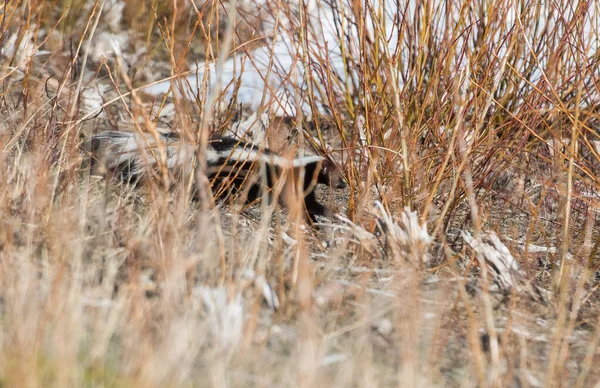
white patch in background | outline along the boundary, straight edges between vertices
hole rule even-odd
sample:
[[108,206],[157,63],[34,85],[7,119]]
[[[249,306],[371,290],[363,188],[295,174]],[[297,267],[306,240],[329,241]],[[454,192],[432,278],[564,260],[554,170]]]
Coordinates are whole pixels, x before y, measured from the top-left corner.
[[115,32],[121,30],[122,17],[123,15],[125,5],[125,1],[119,0],[105,0],[103,11],[102,20],[111,30]]
[[260,120],[257,119],[257,113],[255,112],[247,118],[234,123],[226,133],[227,136],[230,136],[257,144],[261,144],[264,140],[265,135],[270,123],[269,115],[266,113],[261,114]]
[[335,364],[340,363],[349,359],[349,358],[346,354],[340,353],[331,353],[333,354],[329,354],[322,358],[321,363],[320,361],[320,366],[324,367],[325,366],[329,366]]
[[95,83],[93,87],[87,87],[83,89],[81,93],[82,101],[82,105],[83,113],[85,114],[93,112],[98,112],[98,117],[107,118],[105,111],[101,111],[105,101],[104,101],[102,97],[107,95],[114,89],[111,85],[99,83]]
[[488,271],[499,288],[504,291],[508,291],[517,285],[516,280],[516,276],[519,270],[518,264],[506,246],[500,241],[495,233],[491,232],[487,237],[484,243],[482,236],[475,240],[470,233],[463,231],[462,234],[465,241],[473,248],[476,253],[478,261],[480,266],[488,266],[492,269]]
[[[528,244],[527,247],[527,251],[530,253],[551,253],[553,254],[557,252],[557,248],[554,246],[541,246],[533,244]],[[503,237],[507,240],[518,244],[520,250],[525,251],[525,246],[526,248],[525,241],[523,240],[519,240],[519,241],[512,239],[508,237]]]
[[[213,91],[220,83],[218,92],[225,91],[225,100],[232,100],[234,89],[231,81],[240,79],[241,83],[237,95],[237,102],[257,111],[263,98],[263,94],[266,90],[266,107],[273,114],[279,117],[296,115],[296,90],[306,90],[305,79],[305,65],[299,60],[302,56],[297,54],[294,39],[284,30],[292,24],[281,12],[278,18],[281,30],[277,32],[276,41],[248,52],[243,52],[219,64],[212,63],[206,64],[200,63],[195,74],[186,77],[190,87],[181,93],[192,98],[203,85],[199,84],[207,73],[209,91]],[[317,45],[326,43],[330,49],[329,57],[336,75],[346,79],[345,67],[340,55],[331,10],[324,6],[320,9],[314,1],[310,8],[309,17],[316,33],[309,39],[310,50],[319,50]],[[170,80],[144,89],[147,94],[158,95],[166,93],[170,87]],[[265,35],[271,35],[275,26],[274,20],[265,20]],[[311,109],[304,96],[299,96],[304,114],[310,114]],[[318,97],[316,108],[323,112],[327,111]],[[216,74],[220,74],[221,79],[217,80]],[[272,52],[274,60],[270,61]]]
[[265,301],[271,310],[272,311],[276,311],[279,307],[279,301],[276,293],[268,283],[263,275],[257,276],[253,270],[248,269],[243,271],[242,275],[244,279],[248,280],[254,284],[261,292]]
[[600,141],[590,141],[594,149],[597,154],[600,154]]
[[240,344],[243,333],[244,317],[244,311],[243,300],[241,294],[230,296],[225,288],[211,288],[200,286],[193,289],[192,295],[196,300],[202,302],[211,331],[211,336],[218,348],[228,351],[233,351]]
[[104,58],[110,59],[113,56],[122,56],[121,48],[127,46],[128,42],[128,36],[124,33],[116,33],[104,31],[95,34],[93,38],[93,43],[90,50],[89,57],[95,62],[100,62]]
[[367,144],[366,123],[366,119],[364,115],[361,114],[356,117],[356,126],[359,133],[359,136],[360,144],[363,145]]
[[516,280],[520,273],[519,265],[506,246],[500,240],[493,231],[475,240],[469,232],[462,231],[463,238],[476,253],[480,265],[491,265],[491,274],[500,288],[506,291],[516,286]]
[[[14,66],[20,70],[25,70],[27,60],[37,52],[33,40],[34,36],[31,30],[26,30],[21,40],[17,45],[18,34],[13,32],[5,42],[4,47],[0,47],[0,55],[7,57],[12,57]],[[35,30],[36,26],[32,25],[30,29]]]
[[546,144],[548,145],[548,148],[551,156],[554,157],[556,151],[557,151],[562,154],[565,154],[567,150],[566,148],[570,145],[571,138],[564,138],[562,139],[552,139],[546,140]]
[[386,229],[386,236],[393,245],[399,248],[397,253],[409,259],[416,257],[420,258],[421,263],[426,264],[430,261],[428,250],[432,240],[431,236],[428,234],[426,222],[420,223],[418,215],[416,211],[412,211],[407,207],[401,212],[399,222],[395,222],[391,215],[386,212],[382,204],[376,200],[375,205]]
[[553,296],[550,292],[540,287],[525,279],[525,273],[520,268],[519,264],[506,246],[493,231],[488,233],[481,233],[477,239],[473,238],[469,232],[461,231],[463,238],[476,253],[478,262],[481,267],[485,266],[494,282],[495,286],[490,287],[490,291],[499,291],[506,294],[513,289],[519,294],[527,295],[535,301],[544,302]]

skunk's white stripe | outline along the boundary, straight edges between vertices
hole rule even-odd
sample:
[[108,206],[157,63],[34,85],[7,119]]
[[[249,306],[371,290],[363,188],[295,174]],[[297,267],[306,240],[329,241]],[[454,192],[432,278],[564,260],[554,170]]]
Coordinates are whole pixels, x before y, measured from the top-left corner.
[[302,167],[312,163],[323,161],[324,157],[316,155],[312,156],[306,156],[301,158],[289,159],[273,154],[269,154],[253,149],[238,147],[239,148],[224,150],[219,152],[209,149],[207,153],[207,163],[217,163],[223,159],[227,159],[233,162],[244,162],[259,161],[272,164],[283,168]]
[[293,162],[293,167],[301,167],[306,166],[313,163],[324,161],[325,159],[324,157],[316,155],[312,155],[310,156],[306,156],[299,158],[294,159]]
[[[145,164],[156,165],[158,161],[149,154],[150,149],[157,149],[157,144],[152,135],[123,132],[105,132],[94,136],[94,139],[107,142],[106,146],[108,151],[106,162],[108,168],[115,168],[128,163],[133,164],[132,174],[136,175],[142,173]],[[240,142],[233,147],[218,151],[209,143],[206,155],[208,167],[222,165],[225,161],[229,163],[258,161],[283,168],[295,168],[302,167],[325,160],[322,156],[314,155],[291,159],[258,150],[248,143]],[[166,133],[161,137],[166,148],[167,158],[167,167],[171,169],[182,167],[187,170],[192,168],[196,150],[195,146],[180,139],[167,137]]]

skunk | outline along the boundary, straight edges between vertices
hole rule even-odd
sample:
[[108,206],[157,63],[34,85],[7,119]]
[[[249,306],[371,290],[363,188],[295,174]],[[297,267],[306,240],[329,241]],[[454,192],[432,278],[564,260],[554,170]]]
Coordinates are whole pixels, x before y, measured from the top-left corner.
[[[345,184],[339,171],[331,160],[322,156],[307,156],[290,160],[267,149],[261,149],[253,144],[230,137],[211,137],[208,142],[206,155],[207,165],[207,173],[213,192],[217,198],[224,198],[231,194],[244,194],[246,203],[252,203],[266,193],[270,201],[274,200],[273,192],[276,187],[281,188],[279,201],[288,208],[292,205],[293,198],[304,197],[305,209],[312,221],[316,215],[332,217],[333,212],[317,200],[314,189],[318,183],[337,188],[344,188]],[[152,134],[142,134],[112,131],[107,131],[91,136],[91,174],[102,175],[109,173],[117,174],[121,180],[135,183],[144,178],[148,167],[157,169],[160,159],[159,148]],[[197,146],[184,140],[177,133],[169,132],[159,134],[166,156],[166,166],[176,176],[180,174],[193,174]],[[294,195],[302,172],[304,176],[302,184],[303,191],[302,195]]]

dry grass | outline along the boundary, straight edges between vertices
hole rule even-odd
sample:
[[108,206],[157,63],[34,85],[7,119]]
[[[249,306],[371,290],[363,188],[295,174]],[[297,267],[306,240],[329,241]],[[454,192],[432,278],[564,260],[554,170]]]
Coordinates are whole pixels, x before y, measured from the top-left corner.
[[[3,0],[0,9],[0,386],[199,386],[271,387],[290,386],[597,386],[600,382],[599,258],[600,236],[597,217],[600,196],[600,43],[600,2],[466,1],[431,2],[352,1],[304,3],[267,0],[259,7],[249,2],[131,0],[34,2]],[[294,92],[295,117],[277,119],[265,108],[274,105],[265,91],[258,117],[267,112],[274,124],[266,131],[269,142],[325,149],[327,144],[343,167],[350,188],[345,192],[319,192],[343,215],[313,228],[301,226],[298,208],[288,212],[262,204],[245,211],[240,204],[213,203],[203,177],[202,159],[209,133],[228,131],[236,119],[237,104],[205,87],[192,100],[173,93],[162,99],[143,94],[138,87],[187,72],[192,65],[218,61],[273,45],[273,25],[295,45],[302,81],[287,78]],[[197,178],[206,199],[197,203],[190,200],[190,179],[177,179],[164,167],[138,189],[89,175],[85,140],[94,132],[111,129],[156,133],[169,126],[199,144]],[[491,262],[513,258],[519,267],[499,275]],[[315,44],[331,22],[338,41]],[[311,18],[315,4],[331,12]],[[269,76],[281,80],[281,73],[269,70]],[[465,244],[466,231],[475,239]]]

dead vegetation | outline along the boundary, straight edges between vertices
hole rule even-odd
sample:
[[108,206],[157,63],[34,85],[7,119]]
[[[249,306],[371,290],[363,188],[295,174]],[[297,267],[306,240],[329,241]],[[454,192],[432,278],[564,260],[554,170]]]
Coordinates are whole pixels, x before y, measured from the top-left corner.
[[[409,386],[596,386],[600,383],[599,260],[600,65],[599,2],[478,1],[419,2],[371,1],[179,1],[131,0],[28,2],[4,0],[0,7],[0,386],[258,386]],[[241,203],[212,202],[201,163],[209,135],[226,133],[263,143],[281,152],[328,152],[343,168],[349,188],[343,192],[323,190],[318,195],[340,213],[313,226],[302,225],[299,206],[289,212],[262,203],[247,210]],[[199,146],[194,177],[175,177],[163,165],[139,188],[90,175],[86,140],[103,129],[156,134],[174,130]],[[235,61],[264,86],[254,95],[239,72],[228,78],[225,61]],[[167,80],[168,93],[153,96],[144,86]],[[195,180],[206,193],[203,202],[191,201],[190,188]],[[184,91],[190,81],[185,76],[195,77],[202,86],[191,95]],[[192,72],[197,66],[214,69],[214,74]],[[154,158],[166,160],[159,147]]]

